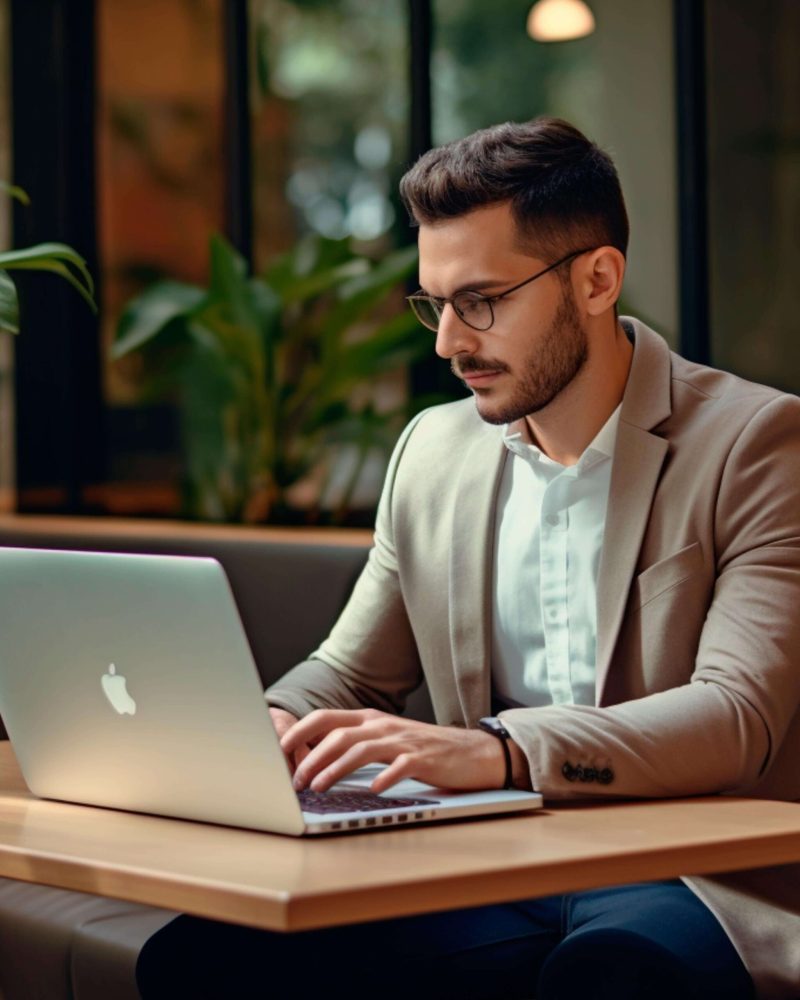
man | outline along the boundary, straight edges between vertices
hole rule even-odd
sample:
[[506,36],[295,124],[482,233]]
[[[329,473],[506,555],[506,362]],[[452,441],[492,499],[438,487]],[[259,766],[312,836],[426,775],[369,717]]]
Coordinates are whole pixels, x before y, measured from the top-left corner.
[[[419,318],[436,333],[436,350],[473,392],[473,399],[426,410],[406,428],[390,464],[368,565],[338,623],[320,649],[266,692],[298,788],[326,789],[349,770],[374,760],[389,765],[372,786],[381,792],[405,775],[453,788],[530,787],[553,799],[587,796],[669,796],[723,792],[800,799],[796,753],[800,748],[800,399],[682,360],[645,324],[616,316],[628,239],[627,217],[615,169],[609,157],[563,120],[543,119],[487,129],[425,155],[404,177],[400,189],[419,230],[421,291],[410,300]],[[410,979],[388,987],[429,996],[565,998],[797,997],[800,989],[800,865],[728,876],[647,884],[283,938],[260,934],[248,946],[265,961],[296,947],[320,968],[346,952],[377,972],[404,968]],[[438,724],[401,719],[404,699],[425,677]],[[493,709],[502,724],[500,737],[477,726]]]

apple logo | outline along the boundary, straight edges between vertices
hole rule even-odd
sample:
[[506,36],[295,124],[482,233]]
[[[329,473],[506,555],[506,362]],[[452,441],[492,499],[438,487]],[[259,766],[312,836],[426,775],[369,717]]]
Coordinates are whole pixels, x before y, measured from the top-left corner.
[[101,680],[104,693],[113,708],[120,714],[127,714],[134,715],[136,711],[136,703],[126,690],[126,678],[122,675],[117,675],[114,663],[109,666],[108,673],[103,674]]

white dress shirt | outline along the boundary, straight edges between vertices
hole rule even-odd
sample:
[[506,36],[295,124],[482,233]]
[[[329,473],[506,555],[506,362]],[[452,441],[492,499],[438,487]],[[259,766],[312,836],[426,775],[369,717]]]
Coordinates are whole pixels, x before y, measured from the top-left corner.
[[551,459],[533,444],[524,419],[506,427],[503,440],[508,450],[499,491],[495,527],[492,647],[492,682],[494,695],[507,706],[538,706],[550,704],[595,704],[596,589],[620,404],[573,466],[565,467]]

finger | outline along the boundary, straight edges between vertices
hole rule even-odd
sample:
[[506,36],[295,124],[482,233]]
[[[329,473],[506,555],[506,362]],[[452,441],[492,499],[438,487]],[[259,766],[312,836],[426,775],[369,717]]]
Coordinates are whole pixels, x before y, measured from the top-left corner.
[[415,755],[408,753],[403,753],[398,756],[374,779],[370,786],[370,790],[376,794],[382,793],[401,780],[414,777],[419,778],[418,773],[421,763]]
[[358,743],[330,765],[318,773],[310,783],[310,787],[313,791],[322,792],[326,791],[352,771],[369,763],[380,762],[385,763],[391,761],[401,749],[393,746],[391,740],[378,740]]
[[293,776],[296,770],[298,762],[296,758],[296,754],[288,754],[284,755],[288,765],[290,773]]
[[355,745],[387,735],[380,723],[366,723],[360,726],[333,730],[311,749],[295,775],[295,788],[299,789],[311,783],[316,775],[347,753]]
[[335,729],[358,725],[363,720],[364,714],[361,710],[315,710],[291,727],[281,738],[281,746],[285,753],[293,752],[296,747],[303,744],[311,744]]
[[309,753],[310,748],[304,745],[295,750],[293,754],[289,755],[287,759],[290,765],[290,772],[293,777],[296,773],[297,768]]
[[295,766],[299,766],[308,755],[311,748],[307,745],[302,745],[294,751],[294,755]]

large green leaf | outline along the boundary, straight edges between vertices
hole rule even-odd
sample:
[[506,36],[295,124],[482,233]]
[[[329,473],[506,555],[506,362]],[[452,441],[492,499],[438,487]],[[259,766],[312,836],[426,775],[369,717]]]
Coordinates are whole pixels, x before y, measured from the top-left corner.
[[206,297],[204,290],[195,286],[175,281],[162,281],[147,288],[126,306],[119,321],[111,351],[112,358],[117,359],[141,348],[163,331],[165,327],[180,317],[186,317],[195,310]]
[[283,303],[278,293],[272,288],[259,279],[250,279],[248,283],[250,291],[253,308],[261,335],[265,345],[275,344],[282,339],[283,334],[282,323]]
[[0,331],[16,334],[19,332],[19,306],[16,288],[13,281],[5,271],[0,270]]
[[348,280],[366,274],[370,267],[369,261],[354,252],[349,239],[332,240],[313,234],[302,239],[290,250],[274,259],[263,273],[261,280],[276,292],[286,304],[306,302],[340,286]]
[[298,242],[292,252],[298,274],[308,274],[314,271],[324,271],[348,262],[360,256],[354,251],[350,238],[333,239],[315,234],[311,234]]
[[269,464],[266,448],[266,415],[263,408],[263,394],[252,383],[249,372],[231,362],[216,332],[206,329],[196,320],[190,324],[194,348],[180,374],[180,388],[188,470],[193,495],[200,515],[216,520],[240,520],[251,492],[263,478]]
[[83,258],[69,246],[59,243],[43,243],[25,249],[0,252],[0,269],[11,270],[33,270],[51,272],[57,274],[66,280],[84,299],[94,312],[98,312],[94,297],[94,282]]
[[239,311],[246,313],[247,306],[247,265],[245,260],[225,238],[219,234],[213,234],[210,240],[210,270],[209,293],[211,298],[224,302],[236,319],[240,318]]
[[[399,314],[379,327],[367,338],[344,349],[319,372],[315,383],[307,382],[302,388],[305,398],[314,400],[309,419],[315,421],[318,410],[337,400],[347,400],[356,385],[368,382],[381,374],[412,363],[427,355],[430,350],[430,338],[420,334],[420,326],[411,315]],[[299,394],[294,401],[295,406],[303,405],[304,400]]]
[[26,191],[20,187],[8,183],[4,181],[0,180],[0,190],[10,197],[15,199],[26,206],[30,205],[30,199]]
[[255,421],[263,424],[268,415],[269,402],[263,351],[260,342],[249,327],[230,323],[211,307],[195,314],[187,326],[187,331],[196,350],[217,367],[227,381],[232,393],[231,401],[245,425]]
[[265,378],[265,359],[263,343],[258,327],[254,322],[244,321],[238,322],[232,321],[227,304],[215,299],[203,304],[202,308],[195,312],[187,328],[193,339],[210,347],[210,341],[214,341],[221,363],[234,368],[247,383],[262,385]]
[[321,272],[326,272],[341,265],[346,265],[358,256],[354,253],[349,239],[333,240],[314,234],[310,234],[301,239],[289,250],[273,259],[262,274],[261,279],[281,294],[302,279]]
[[432,344],[431,337],[419,324],[411,312],[399,314],[379,327],[368,337],[343,349],[336,360],[333,377],[349,382],[363,380],[426,355],[430,352]]
[[375,289],[383,290],[387,287],[393,287],[412,273],[418,262],[418,251],[416,246],[409,246],[397,250],[387,255],[373,268],[365,275],[349,282],[340,289],[340,298],[344,300],[357,300],[363,295],[369,295],[374,293]]
[[236,502],[232,498],[236,491],[226,460],[227,435],[224,416],[235,395],[227,373],[212,354],[197,349],[190,354],[180,373],[180,389],[182,424],[188,478],[196,515],[213,520],[226,520],[236,515]]
[[285,404],[288,420],[302,419],[316,425],[320,418],[319,413],[335,401],[347,401],[355,385],[366,383],[381,374],[424,357],[430,350],[430,338],[411,313],[403,312],[376,326],[365,339],[339,348],[322,362],[307,368],[298,384],[292,387]]
[[378,305],[407,278],[415,271],[417,263],[417,247],[408,247],[394,252],[367,273],[343,284],[338,291],[339,302],[331,308],[320,324],[324,353],[328,353],[336,349],[336,345],[344,333]]
[[361,258],[355,258],[325,269],[316,271],[308,275],[297,277],[284,285],[281,291],[281,295],[285,303],[302,302],[312,299],[340,286],[348,280],[364,276],[369,273],[369,262]]
[[219,338],[232,362],[250,366],[255,379],[264,380],[265,327],[273,326],[280,309],[279,301],[265,289],[256,290],[256,283],[247,277],[247,267],[244,259],[222,236],[216,235],[211,238],[210,254],[211,260],[210,292],[208,300],[196,314],[197,321]]

